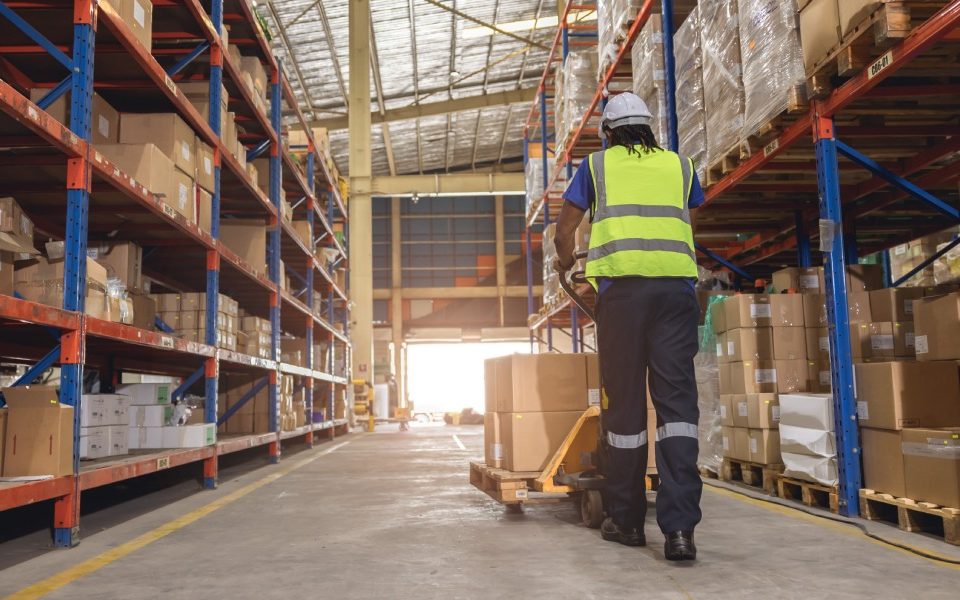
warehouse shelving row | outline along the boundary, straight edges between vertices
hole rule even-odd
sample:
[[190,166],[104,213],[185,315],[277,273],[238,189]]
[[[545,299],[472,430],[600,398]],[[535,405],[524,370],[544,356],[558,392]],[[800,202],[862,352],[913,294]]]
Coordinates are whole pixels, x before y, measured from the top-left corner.
[[[52,366],[60,369],[60,402],[74,407],[73,475],[29,482],[0,482],[0,511],[44,500],[54,500],[54,542],[67,547],[78,542],[81,491],[187,463],[202,463],[204,487],[216,487],[217,456],[265,445],[273,462],[280,459],[281,441],[297,437],[312,445],[315,434],[332,435],[347,432],[346,420],[332,418],[336,393],[346,393],[350,360],[347,290],[337,284],[334,268],[347,266],[347,255],[334,227],[348,234],[346,202],[300,111],[280,63],[273,56],[254,10],[246,0],[186,1],[154,4],[152,49],[145,48],[114,5],[103,0],[0,1],[0,59],[4,79],[0,81],[0,175],[39,233],[64,242],[63,307],[54,307],[0,294],[0,356],[4,361],[32,365],[15,385],[30,383]],[[214,446],[153,451],[79,462],[80,402],[86,368],[99,370],[101,392],[110,392],[123,372],[182,377],[181,392],[203,385],[205,423],[222,423],[231,414],[217,415],[220,377],[237,374],[258,378],[269,392],[269,433],[221,437]],[[120,112],[166,112],[178,114],[213,151],[215,179],[209,233],[190,221],[102,155],[91,141],[91,111],[95,91]],[[85,315],[87,241],[133,241],[145,248],[144,272],[157,291],[206,292],[205,340],[200,342]],[[217,347],[216,328],[219,293],[228,294],[246,313],[270,319],[272,327],[270,360]],[[246,262],[219,240],[220,224],[231,218],[262,218],[267,230],[267,269]],[[234,111],[245,132],[240,139],[249,161],[263,154],[270,159],[269,194],[264,194],[225,143],[220,115],[221,83],[228,91]],[[306,424],[291,431],[279,431],[278,384],[281,374],[296,375],[307,400]],[[269,113],[254,100],[224,42],[227,36],[245,55],[257,57],[269,76]],[[300,166],[284,148],[283,102],[294,123],[307,132],[306,165]],[[306,339],[305,367],[281,362],[281,331]],[[209,82],[209,114],[201,115],[179,87],[184,80]],[[294,216],[308,221],[309,242],[302,240],[283,216],[281,189],[290,197]],[[65,93],[69,93],[69,121],[62,124],[44,110]],[[328,362],[314,370],[313,343],[327,342]],[[24,90],[48,87],[47,96],[32,102]],[[295,284],[288,291],[281,277],[281,259]],[[327,248],[335,252],[332,261],[318,259]]]
[[[955,69],[960,51],[960,0],[934,2],[897,2],[898,9],[913,10],[910,30],[869,49],[873,53],[850,76],[834,77],[826,89],[818,89],[807,110],[780,118],[750,156],[706,189],[707,202],[697,213],[700,264],[731,271],[735,282],[749,284],[783,266],[812,266],[814,243],[823,252],[837,436],[840,510],[845,515],[858,515],[861,471],[854,382],[847,314],[846,264],[957,223],[960,134],[960,70]],[[646,1],[621,42],[615,60],[598,85],[592,104],[563,147],[554,147],[550,134],[554,112],[550,72],[567,54],[571,33],[567,15],[591,7],[568,5],[555,38],[549,61],[527,120],[525,134],[526,145],[538,144],[542,160],[544,192],[528,212],[527,244],[531,239],[530,227],[540,218],[545,226],[561,203],[564,171],[568,180],[574,166],[598,147],[591,124],[609,93],[618,91],[617,80],[626,74],[632,44],[651,13],[658,7],[663,18],[665,79],[671,150],[677,148],[672,34],[684,15],[674,9],[674,1]],[[553,352],[553,333],[557,328],[572,338],[574,352],[583,348],[577,339],[588,320],[568,299],[537,311],[532,291],[533,265],[528,252],[528,270],[531,341],[540,340]],[[953,246],[947,247],[901,280],[887,282],[895,288]],[[548,155],[557,156],[554,170],[548,170]]]

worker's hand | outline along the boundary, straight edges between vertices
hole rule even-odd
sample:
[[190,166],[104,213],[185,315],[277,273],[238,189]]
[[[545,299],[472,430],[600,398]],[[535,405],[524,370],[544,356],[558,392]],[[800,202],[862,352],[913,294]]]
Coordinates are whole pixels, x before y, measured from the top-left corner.
[[553,263],[553,267],[555,271],[562,275],[569,271],[575,264],[575,260],[571,259],[570,263],[566,265],[563,264],[560,258],[556,258]]

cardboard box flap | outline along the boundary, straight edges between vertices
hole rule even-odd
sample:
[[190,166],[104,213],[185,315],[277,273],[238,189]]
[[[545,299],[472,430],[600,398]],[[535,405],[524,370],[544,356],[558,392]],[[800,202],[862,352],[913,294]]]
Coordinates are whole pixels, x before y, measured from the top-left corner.
[[58,395],[56,389],[50,386],[30,385],[0,388],[0,393],[2,393],[9,408],[17,410],[26,409],[48,408],[52,405],[56,406],[60,404]]

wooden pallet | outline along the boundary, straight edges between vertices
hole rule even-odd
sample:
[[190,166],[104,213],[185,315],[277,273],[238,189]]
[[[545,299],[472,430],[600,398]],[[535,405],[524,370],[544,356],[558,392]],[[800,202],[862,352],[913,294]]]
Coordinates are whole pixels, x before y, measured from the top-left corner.
[[702,478],[711,479],[719,479],[719,474],[711,470],[704,467],[699,467],[698,469],[699,473]]
[[839,504],[837,487],[819,484],[783,476],[780,476],[777,481],[777,495],[784,499],[802,502],[804,505],[828,510],[837,514]]
[[921,502],[906,498],[902,498],[868,489],[861,489],[859,493],[860,501],[860,513],[863,518],[873,521],[883,521],[895,523],[902,531],[932,533],[943,537],[946,543],[960,546],[960,509],[943,507],[933,503]]
[[531,503],[552,503],[566,499],[567,495],[549,494],[539,494],[533,491],[533,482],[542,474],[538,472],[515,472],[489,467],[482,463],[470,462],[470,484],[482,491],[501,504],[512,505]]
[[716,183],[725,176],[735,170],[741,163],[744,160],[750,156],[750,147],[743,141],[738,141],[726,152],[708,166],[706,173],[706,185],[709,186]]
[[927,0],[885,0],[881,6],[850,31],[839,44],[830,49],[826,55],[814,64],[807,74],[808,84],[808,92],[811,98],[820,99],[825,98],[833,89],[832,78],[836,76],[843,77],[850,77],[858,73],[890,47],[908,36],[915,25],[921,23],[946,4],[946,0],[933,1]]
[[748,486],[761,488],[765,492],[772,495],[776,493],[776,481],[784,468],[782,464],[767,465],[725,457],[721,465],[719,478],[725,481],[734,482],[741,482]]

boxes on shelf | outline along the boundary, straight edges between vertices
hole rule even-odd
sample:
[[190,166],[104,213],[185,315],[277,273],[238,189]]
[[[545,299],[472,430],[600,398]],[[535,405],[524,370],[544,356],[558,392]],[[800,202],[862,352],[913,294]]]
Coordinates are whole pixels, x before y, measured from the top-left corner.
[[98,146],[97,150],[108,160],[137,182],[172,206],[177,203],[173,200],[179,198],[179,189],[173,175],[175,169],[173,161],[151,142],[143,144],[110,144]]
[[136,383],[120,385],[117,389],[117,393],[129,397],[129,403],[131,407],[145,405],[170,405],[172,398],[172,392],[176,389],[176,385],[172,383]]
[[[940,246],[949,242],[958,234],[958,228],[954,226],[945,230],[916,239],[904,244],[899,245],[888,251],[891,278],[895,281],[900,279],[925,262],[935,254]],[[925,287],[937,285],[937,265],[942,262],[938,261],[926,267],[897,287]],[[946,271],[940,274],[944,277],[949,271],[949,266]],[[944,262],[941,268],[950,263]]]
[[131,32],[148,53],[152,50],[152,36],[153,4],[148,0],[107,0],[107,4],[111,5],[116,13],[120,16],[129,28]]
[[308,350],[306,339],[302,338],[281,338],[281,361],[296,366],[307,367],[306,361]]
[[562,66],[556,70],[556,93],[555,104],[556,116],[555,123],[556,147],[564,147],[570,134],[581,122],[594,96],[596,89],[597,54],[587,49],[578,49],[569,52]]
[[116,394],[84,394],[81,399],[80,409],[81,413],[80,420],[81,427],[92,427],[118,425],[127,426],[129,421],[130,398],[124,395]]
[[176,114],[172,113],[122,113],[120,120],[120,135],[119,140],[121,144],[153,144],[170,159],[181,172],[193,179],[196,168],[196,137],[193,129]]
[[743,69],[743,84],[745,96],[744,119],[744,137],[756,134],[772,120],[782,113],[802,108],[806,103],[805,81],[800,38],[797,30],[795,2],[770,2],[766,0],[738,0],[741,57]]
[[873,428],[897,430],[906,427],[939,427],[960,425],[960,380],[958,374],[957,364],[951,361],[935,362],[916,362],[898,361],[861,364],[855,366],[858,420],[861,425]]
[[722,427],[721,433],[723,453],[725,457],[731,458],[737,460],[750,461],[750,439],[749,430],[744,427]]
[[[92,100],[90,120],[92,142],[98,147],[103,144],[113,144],[118,142],[120,123],[120,113],[98,94],[94,92]],[[44,110],[64,125],[69,126],[68,104],[70,100],[70,93],[68,90]],[[44,88],[30,89],[30,99],[36,103],[52,90]]]
[[[736,0],[699,0],[698,8],[702,26],[700,32],[703,68],[704,109],[708,134],[706,158],[708,165],[713,165],[725,157],[741,140],[743,128],[744,108],[744,90],[742,76],[741,53],[738,20],[738,4]],[[739,149],[735,155],[739,160]]]
[[211,194],[213,193],[215,181],[214,166],[214,153],[212,148],[197,138],[195,151],[196,163],[196,167],[194,176],[197,184],[200,188]]
[[74,410],[72,406],[61,404],[55,388],[46,386],[19,386],[1,389],[7,404],[6,413],[6,438],[3,450],[3,477],[38,476],[46,475],[55,476],[70,475],[73,471],[73,444]]
[[197,448],[213,445],[216,441],[216,423],[203,424],[153,427],[128,427],[128,448],[133,449],[154,449]]
[[229,219],[221,222],[219,240],[236,254],[256,271],[263,274],[266,270],[266,224],[263,220],[255,219]]
[[129,437],[128,425],[120,425],[81,427],[80,434],[79,458],[83,460],[89,460],[113,456],[122,456],[128,454]]
[[869,295],[872,318],[877,321],[905,322],[912,321],[914,313],[913,308],[914,301],[923,298],[923,290],[919,288],[890,288],[871,291]]
[[133,242],[98,242],[90,241],[88,245],[87,254],[104,268],[108,278],[118,279],[127,292],[140,292],[145,291],[142,276],[142,248]]
[[807,73],[811,73],[816,64],[826,58],[829,53],[840,44],[841,38],[840,18],[838,4],[838,0],[809,0],[800,10],[799,15],[800,33],[802,45],[804,66]]
[[[43,256],[38,256],[28,261],[18,263],[14,276],[14,290],[28,300],[59,308],[63,307],[64,277],[64,259],[50,260]],[[85,313],[93,317],[104,319],[109,318],[109,305],[106,292],[108,284],[106,270],[94,260],[86,257],[86,282]]]
[[917,359],[921,361],[960,360],[960,292],[954,292],[949,294],[920,299],[914,302],[915,347]]
[[834,433],[833,402],[831,394],[783,394],[779,397],[780,407],[780,448],[786,476],[820,483],[824,485],[836,485],[837,479],[836,445]]
[[[177,84],[181,91],[186,97],[205,121],[209,118],[210,110],[210,81],[182,81]],[[228,116],[229,95],[225,86],[221,86],[220,95],[220,115],[221,131],[224,131]]]

